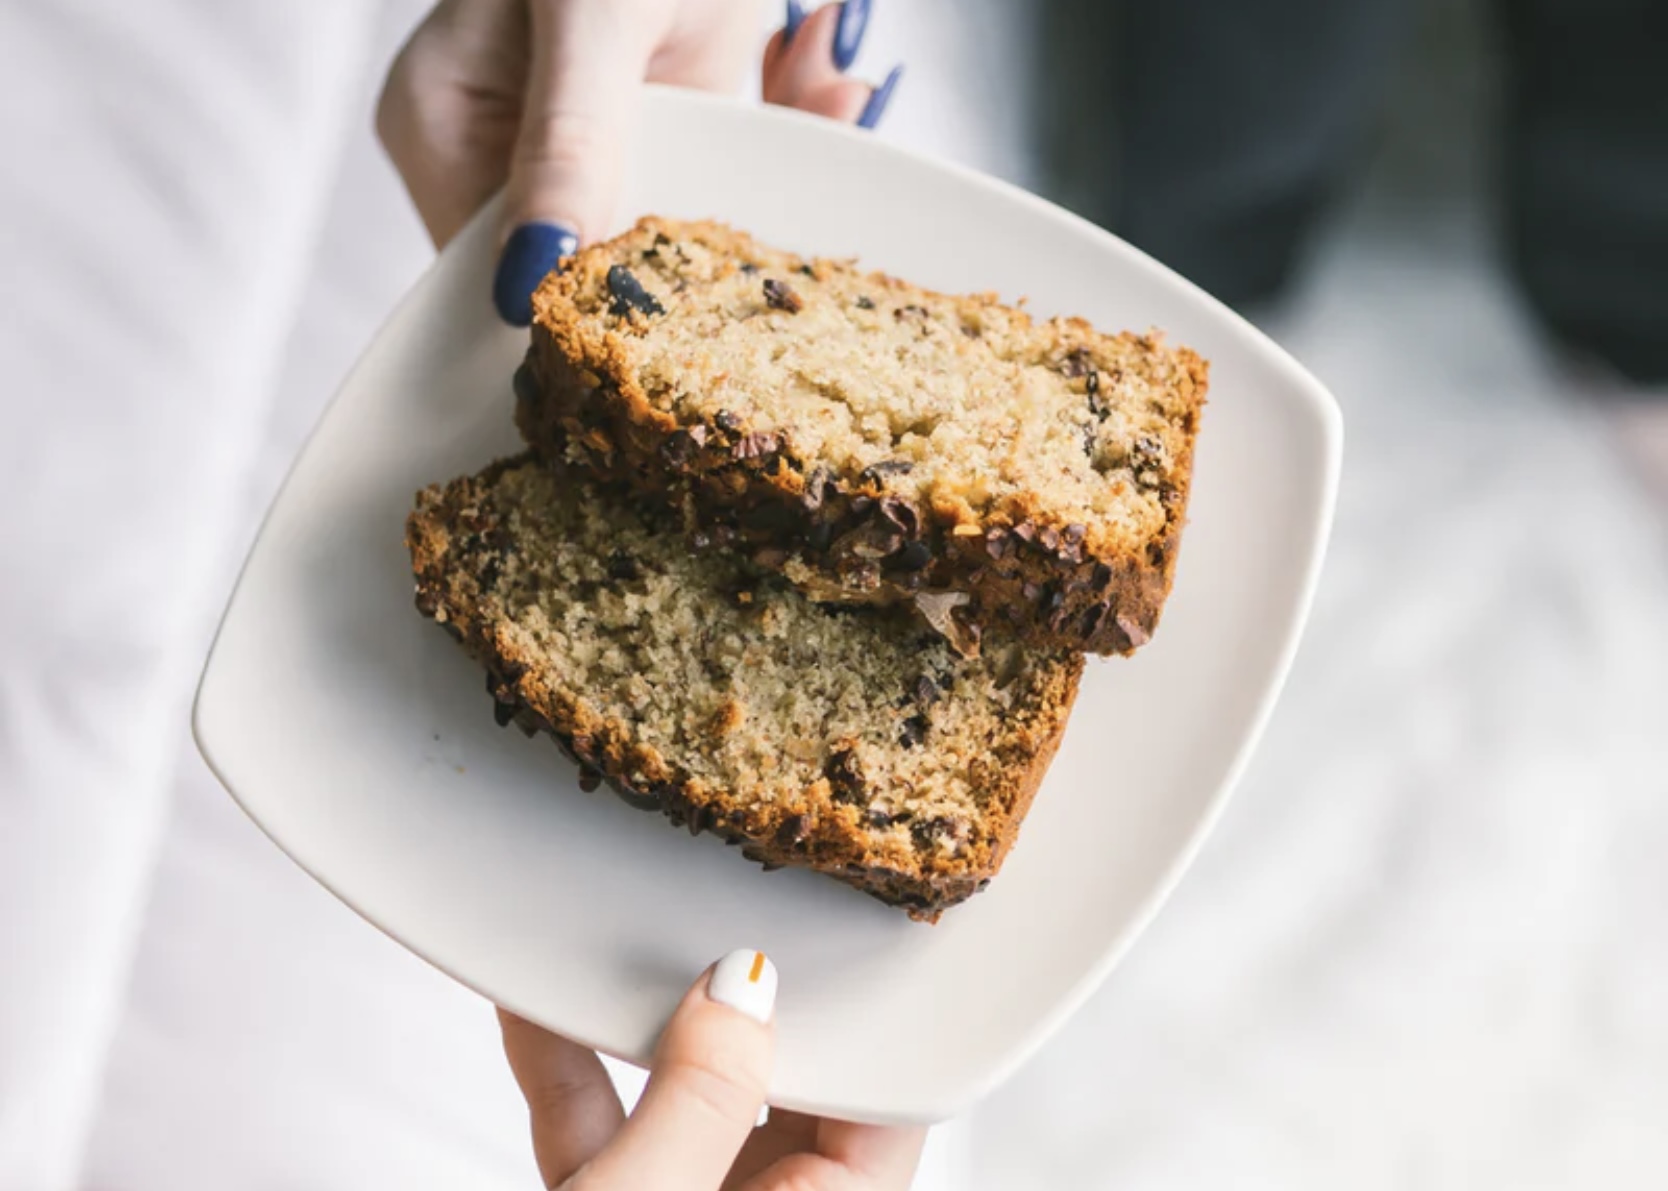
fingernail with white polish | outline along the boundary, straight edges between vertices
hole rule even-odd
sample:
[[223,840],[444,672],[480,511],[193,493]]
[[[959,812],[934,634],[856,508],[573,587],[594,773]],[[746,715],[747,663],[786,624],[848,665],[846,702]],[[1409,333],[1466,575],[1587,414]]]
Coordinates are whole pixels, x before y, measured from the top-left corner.
[[893,68],[879,87],[874,90],[863,110],[856,120],[856,126],[865,129],[874,129],[885,112],[903,72],[902,64]]
[[775,966],[762,952],[753,950],[736,950],[723,957],[715,966],[709,979],[707,991],[711,999],[735,1009],[762,1023],[769,1023],[777,991],[778,975]]

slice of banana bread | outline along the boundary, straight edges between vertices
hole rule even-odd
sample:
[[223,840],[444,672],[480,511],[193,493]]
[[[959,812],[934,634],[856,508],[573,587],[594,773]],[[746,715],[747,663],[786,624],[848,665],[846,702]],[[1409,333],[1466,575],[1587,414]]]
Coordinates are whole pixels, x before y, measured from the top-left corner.
[[1077,652],[1038,653],[1013,644],[965,662],[912,618],[892,610],[830,608],[811,603],[779,578],[727,553],[691,554],[680,529],[523,456],[421,494],[407,527],[420,607],[486,665],[500,720],[547,732],[595,778],[606,778],[628,802],[722,836],[768,867],[799,865],[825,872],[929,921],[984,886],[1000,866],[1063,732],[1083,663]]
[[550,460],[575,463],[646,496],[680,502],[696,539],[736,546],[819,601],[916,602],[964,653],[973,653],[984,630],[998,626],[1046,647],[1127,654],[1152,636],[1171,583],[1188,495],[1195,436],[1208,370],[1198,355],[1147,336],[1101,334],[1079,319],[1036,321],[988,296],[947,297],[837,261],[801,259],[719,225],[650,218],[619,238],[583,250],[536,292],[532,349],[517,379],[517,421],[526,440]]

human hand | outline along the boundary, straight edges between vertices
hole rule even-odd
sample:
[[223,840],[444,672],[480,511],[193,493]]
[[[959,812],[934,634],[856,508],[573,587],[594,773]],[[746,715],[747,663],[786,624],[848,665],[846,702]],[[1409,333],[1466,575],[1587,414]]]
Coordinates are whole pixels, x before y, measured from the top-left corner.
[[660,1038],[641,1100],[628,1120],[597,1055],[500,1009],[506,1056],[529,1107],[535,1156],[545,1187],[576,1191],[901,1191],[908,1187],[920,1157],[926,1130],[852,1124],[773,1109],[766,1125],[754,1128],[764,1097],[773,1054],[776,969],[760,952],[736,951],[724,957],[688,991]]
[[[559,259],[607,228],[611,219],[640,83],[651,81],[712,90],[731,89],[751,53],[757,29],[756,5],[738,0],[440,0],[403,47],[390,70],[377,109],[377,131],[435,244],[442,247],[501,186],[507,193],[493,300],[507,323],[527,325],[532,291]],[[896,68],[878,88],[846,77],[866,28],[872,0],[828,4],[807,15],[799,0],[787,0],[786,25],[769,40],[761,64],[764,99],[870,128],[879,120],[901,71]]]

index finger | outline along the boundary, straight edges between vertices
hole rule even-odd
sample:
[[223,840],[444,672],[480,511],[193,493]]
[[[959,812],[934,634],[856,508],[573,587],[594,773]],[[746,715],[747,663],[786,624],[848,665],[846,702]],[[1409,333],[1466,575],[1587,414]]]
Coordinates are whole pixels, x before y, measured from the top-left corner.
[[746,949],[725,955],[685,996],[660,1039],[647,1086],[637,1108],[613,1140],[590,1164],[585,1175],[601,1188],[665,1187],[718,1189],[751,1132],[765,1099],[774,1052],[773,1008],[778,973],[763,953]]
[[556,1187],[585,1165],[614,1136],[624,1120],[624,1111],[605,1068],[594,1052],[542,1029],[500,1008],[499,1015],[505,1053],[514,1077],[528,1105],[535,1159],[545,1187]]

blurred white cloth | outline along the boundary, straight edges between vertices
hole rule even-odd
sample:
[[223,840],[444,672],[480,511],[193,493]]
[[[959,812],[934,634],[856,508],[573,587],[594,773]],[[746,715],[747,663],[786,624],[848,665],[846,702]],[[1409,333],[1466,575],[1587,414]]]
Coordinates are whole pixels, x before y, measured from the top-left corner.
[[[24,0],[0,8],[0,225],[4,426],[0,439],[0,915],[0,1191],[51,1191],[76,1186],[192,1191],[238,1187],[528,1187],[536,1185],[521,1102],[503,1065],[491,1008],[385,939],[316,887],[247,823],[202,766],[185,732],[191,687],[232,575],[286,466],[348,365],[433,253],[370,134],[375,89],[397,43],[426,7],[420,0],[165,0],[141,6],[106,0]],[[966,115],[915,117],[916,136],[952,151],[979,137]],[[931,1143],[918,1188],[960,1186],[953,1129]],[[899,14],[881,16],[863,56],[866,70],[904,39]],[[926,90],[956,61],[947,51],[912,62]]]
[[321,2],[305,5],[16,3],[0,10],[0,61],[7,167],[0,176],[0,236],[5,237],[5,415],[0,545],[8,561],[0,602],[0,970],[0,1183],[33,1190],[68,1185],[94,1118],[107,1050],[121,1018],[128,962],[134,950],[177,772],[192,669],[217,593],[209,580],[244,514],[239,494],[258,449],[275,372],[326,207],[317,180],[341,151],[340,111],[357,97],[359,66],[371,29],[368,6]]
[[[0,1191],[533,1187],[522,1109],[500,1059],[490,1010],[334,903],[257,834],[202,769],[184,733],[191,683],[228,582],[285,465],[348,364],[429,252],[368,131],[380,68],[422,5],[413,0],[154,0],[22,0],[0,8],[0,287],[0,559]],[[1216,839],[1132,958],[1055,1043],[967,1123],[940,1137],[920,1188],[1658,1187],[1668,1181],[1668,766],[1668,591],[1661,526],[1616,471],[1590,418],[1566,402],[1465,222],[1418,225],[1391,211],[1340,227],[1309,293],[1278,330],[1343,398],[1350,433],[1343,506],[1316,621],[1266,745]],[[1023,167],[1013,88],[984,83],[1014,44],[989,7],[881,0],[863,71],[909,62],[885,135],[1012,175]]]

